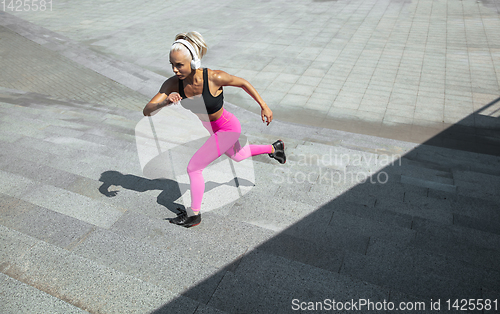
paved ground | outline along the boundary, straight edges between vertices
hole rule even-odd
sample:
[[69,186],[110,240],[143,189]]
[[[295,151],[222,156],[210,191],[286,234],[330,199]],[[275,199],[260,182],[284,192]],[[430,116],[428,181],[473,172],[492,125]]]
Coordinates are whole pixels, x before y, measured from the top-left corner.
[[[480,122],[462,120],[498,98],[500,88],[500,17],[497,1],[390,1],[386,0],[344,1],[267,1],[204,1],[201,9],[199,1],[150,1],[139,5],[134,1],[107,2],[87,0],[84,5],[65,1],[53,2],[52,12],[10,12],[17,16],[65,36],[88,48],[167,76],[171,74],[166,53],[174,35],[185,30],[199,30],[206,37],[210,50],[204,61],[204,65],[247,78],[255,85],[282,120],[421,143],[453,125],[478,126]],[[254,112],[259,108],[242,92],[228,90],[229,101]],[[480,113],[489,116],[498,109],[498,105]]]
[[[500,202],[499,113],[500,21],[499,1],[318,1],[204,2],[205,11],[192,10],[199,2],[150,1],[140,5],[130,2],[55,2],[50,12],[0,12],[0,112],[0,177],[4,183],[0,188],[0,312],[12,313],[289,313],[303,302],[330,300],[343,301],[369,299],[373,302],[425,302],[427,314],[432,303],[441,300],[441,311],[446,313],[447,299],[487,299],[500,304]],[[203,32],[211,48],[204,64],[250,79],[271,106],[277,118],[269,127],[262,126],[247,96],[227,89],[227,107],[239,117],[247,139],[253,143],[268,143],[280,137],[286,142],[289,161],[282,166],[264,156],[255,157],[249,165],[230,164],[227,159],[207,169],[207,191],[203,224],[190,230],[178,228],[165,222],[186,199],[182,167],[159,178],[151,176],[162,163],[181,164],[201,140],[192,118],[175,108],[161,111],[171,123],[163,131],[156,122],[142,117],[141,110],[169,73],[164,51],[175,34],[188,28]],[[235,178],[219,175],[221,166],[230,166]],[[143,160],[143,151],[160,150],[152,159]],[[188,125],[190,130],[172,138],[172,131]],[[151,134],[143,130],[149,122]],[[364,306],[359,312],[372,313]]]

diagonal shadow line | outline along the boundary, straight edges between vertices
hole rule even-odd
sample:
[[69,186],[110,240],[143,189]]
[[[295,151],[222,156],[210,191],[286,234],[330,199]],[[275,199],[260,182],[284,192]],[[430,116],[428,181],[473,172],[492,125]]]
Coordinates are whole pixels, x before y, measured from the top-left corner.
[[479,112],[483,111],[489,108],[494,105],[500,101],[500,97],[497,98],[486,105],[484,106],[479,110],[477,111]]
[[[500,126],[500,118],[482,114],[500,101],[500,96],[472,114],[466,117],[457,123],[451,126],[427,141],[423,144],[472,152],[491,155],[500,156],[500,138],[499,134]],[[494,110],[491,114],[495,114]]]
[[[290,311],[293,298],[311,301],[322,301],[328,297],[343,301],[368,297],[375,301],[426,301],[428,307],[430,299],[490,298],[500,295],[500,249],[500,199],[498,193],[500,186],[500,170],[496,156],[500,156],[499,118],[481,116],[482,123],[469,125],[469,120],[498,102],[499,98],[407,153],[399,161],[400,165],[391,164],[372,175],[370,180],[385,172],[388,178],[386,183],[368,180],[357,185],[326,203],[310,214],[245,254],[213,275],[187,290],[180,296],[151,313],[195,313],[203,312],[204,306],[233,313],[278,313]],[[193,307],[189,299],[195,300],[203,305]],[[456,149],[445,149],[450,146]]]

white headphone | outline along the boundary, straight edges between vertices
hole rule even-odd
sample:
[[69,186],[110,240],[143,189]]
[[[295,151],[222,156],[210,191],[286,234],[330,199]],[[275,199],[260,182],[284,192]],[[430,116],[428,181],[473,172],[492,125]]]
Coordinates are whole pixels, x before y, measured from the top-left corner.
[[190,52],[192,57],[191,64],[191,68],[193,69],[197,69],[201,67],[201,60],[199,59],[195,49],[189,41],[183,39],[179,39],[173,42],[175,43],[171,44],[173,45],[177,43],[180,43],[184,45]]

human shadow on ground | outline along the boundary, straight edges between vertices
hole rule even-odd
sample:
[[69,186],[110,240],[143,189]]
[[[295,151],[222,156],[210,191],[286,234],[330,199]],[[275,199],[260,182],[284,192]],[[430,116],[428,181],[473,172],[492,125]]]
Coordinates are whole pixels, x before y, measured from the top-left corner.
[[[126,189],[138,192],[143,192],[156,190],[161,191],[157,198],[157,203],[165,207],[174,213],[178,213],[177,208],[183,208],[185,206],[176,202],[182,195],[185,191],[189,189],[189,184],[182,183],[166,178],[150,179],[130,174],[123,174],[118,171],[109,170],[102,173],[99,179],[102,184],[99,188],[100,193],[108,197],[116,197],[120,192],[111,188],[114,186],[120,186]],[[205,193],[220,186],[225,185],[237,187],[240,186],[253,186],[253,183],[245,179],[235,177],[234,179],[221,183],[210,181],[205,182]]]

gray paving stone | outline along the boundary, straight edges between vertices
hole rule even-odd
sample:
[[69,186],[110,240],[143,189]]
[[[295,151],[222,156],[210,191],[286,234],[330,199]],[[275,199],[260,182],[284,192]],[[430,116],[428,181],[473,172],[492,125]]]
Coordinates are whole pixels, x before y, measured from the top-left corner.
[[457,192],[463,195],[476,197],[489,199],[494,201],[495,195],[497,190],[500,185],[500,178],[496,176],[485,174],[472,173],[468,171],[454,171],[454,180],[457,187]]
[[451,150],[449,149],[432,147],[427,145],[423,145],[410,154],[414,160],[440,165],[450,168],[456,167],[459,169],[468,169],[464,167],[472,167],[469,169],[474,169],[482,167],[481,165],[492,165],[498,163],[497,157],[457,150]]
[[454,225],[475,229],[495,234],[500,234],[500,222],[497,220],[484,220],[468,217],[470,216],[465,216],[458,214],[453,214],[453,221]]
[[357,295],[362,295],[366,298],[379,300],[388,299],[388,290],[382,288],[378,286],[373,285],[321,269],[286,259],[282,257],[277,257],[271,254],[263,253],[258,250],[245,255],[235,272],[235,274],[248,280],[254,281],[261,284],[266,283],[270,286],[285,291],[291,292],[292,298],[302,300],[321,301],[328,298],[345,301],[352,299]]
[[0,197],[2,204],[1,212],[0,213],[2,218],[0,220],[3,224],[4,221],[8,221],[12,218],[21,213],[23,213],[26,208],[17,208],[21,201],[18,198],[14,197],[1,193],[0,192]]
[[[358,253],[350,252],[345,257],[343,266],[341,272],[344,275],[350,275],[358,279],[363,280],[388,288],[392,288],[405,293],[427,298],[454,298],[461,296],[473,298],[482,295],[478,286],[471,286],[468,282],[464,282],[459,279],[452,276],[448,277],[442,277],[438,271],[433,271],[430,269],[422,269],[420,265],[415,265],[413,257],[400,253],[395,261],[388,261],[388,255],[381,258],[362,255]],[[396,280],[393,278],[401,278]]]
[[212,211],[203,216],[203,228],[199,229],[200,236],[210,235],[210,237],[218,238],[235,244],[239,246],[248,247],[252,247],[266,243],[276,235],[273,231],[255,226],[255,225],[235,220],[232,216],[223,216],[219,214],[219,208],[215,211]]
[[414,185],[437,190],[453,193],[457,191],[457,186],[451,184],[447,184],[423,179],[416,178],[404,175],[401,175],[401,183]]
[[450,205],[453,212],[462,215],[474,218],[481,220],[490,220],[494,222],[499,221],[500,217],[500,213],[498,210],[499,207],[498,202],[486,200],[478,198],[468,197],[459,195],[456,199],[453,199]]
[[3,274],[0,274],[0,295],[2,299],[2,304],[0,305],[0,309],[4,314],[27,313],[69,313],[89,313],[83,310],[45,293],[35,288],[20,282]]
[[[367,194],[358,186],[348,191],[350,192],[349,193],[344,194],[338,198],[336,200],[348,202],[365,206],[365,207],[372,208],[375,206],[376,202],[376,196],[374,195]],[[369,186],[372,183],[364,183],[363,185]]]
[[[130,189],[117,185],[112,185],[108,190],[112,193],[106,194],[105,200],[101,200],[105,194],[101,194],[99,200],[115,207],[133,211],[158,219],[172,218],[176,216],[176,208],[185,206],[180,203],[175,201],[180,197],[180,193],[173,193],[175,192],[167,189],[159,189],[163,186],[171,186],[171,184],[167,185],[160,184],[156,190],[153,185],[151,190],[138,190]],[[103,186],[107,186],[104,183],[98,187],[100,191],[103,191]]]
[[172,224],[164,220],[151,219],[143,215],[136,213],[127,212],[111,229],[114,233],[143,241],[150,245],[175,252],[176,256],[196,264],[219,268],[224,266],[242,254],[247,250],[247,246],[243,243],[237,241],[233,242],[231,238],[226,239],[218,236],[220,232],[206,233],[201,233],[204,223],[200,224],[197,230],[188,230]]
[[[179,294],[192,287],[197,285],[216,272],[216,268],[209,266],[205,263],[201,263],[194,260],[190,263],[183,263],[181,268],[178,264],[179,255],[172,256],[171,249],[175,249],[175,247],[166,250],[155,247],[142,242],[124,237],[102,229],[96,229],[72,250],[74,253],[121,272],[168,289],[173,292]],[[218,281],[223,277],[218,275],[218,279],[210,279],[211,285],[204,284],[205,291],[198,291],[198,294],[190,293],[198,300],[202,302],[207,302],[217,286]],[[198,274],[195,276],[189,276],[193,274]]]
[[274,207],[266,207],[262,205],[267,202],[261,199],[258,204],[254,199],[251,204],[244,201],[245,200],[240,200],[232,206],[230,213],[233,219],[255,225],[256,226],[274,231],[281,231],[295,223],[298,219],[286,212],[289,210],[293,210],[293,208],[288,209],[283,207],[274,209],[277,205],[281,204],[278,201],[274,200]]
[[[453,219],[451,207],[445,202],[442,203],[446,206],[442,208],[438,205],[434,205],[435,200],[434,198],[426,199],[424,195],[417,198],[422,201],[414,205],[408,201],[404,202],[402,200],[378,197],[375,208],[377,208],[411,216],[415,218],[417,217],[447,224],[451,224]],[[405,192],[404,198],[405,197],[408,192]]]
[[498,236],[495,234],[488,233],[477,230],[433,222],[428,220],[414,218],[412,227],[417,233],[413,246],[444,255],[476,265],[480,265],[485,268],[499,270],[496,261],[498,258]]
[[102,145],[106,145],[109,149],[117,154],[122,151],[129,151],[135,153],[137,152],[137,147],[135,141],[129,140],[131,141],[124,141],[123,138],[117,138],[113,136],[101,136],[87,132],[86,134],[82,134],[77,138],[87,141],[96,143]]
[[0,226],[0,230],[2,239],[2,249],[0,257],[1,259],[1,265],[0,263],[1,271],[3,272],[10,267],[11,259],[14,258],[20,257],[26,254],[32,247],[36,245],[39,241],[19,232],[10,229],[4,226]]
[[38,141],[32,138],[24,137],[19,141],[15,144],[24,147],[28,147],[32,149],[41,151],[44,153],[50,153],[58,156],[71,157],[77,156],[78,152],[77,150],[62,145],[56,146],[52,143],[44,141]]
[[422,190],[418,191],[405,191],[404,196],[403,202],[409,204],[416,206],[423,207],[431,207],[438,208],[444,212],[448,212],[451,207],[449,201],[445,199],[438,199],[429,197],[429,191]]
[[3,131],[5,132],[0,133],[0,141],[5,142],[12,143],[17,141],[21,139],[23,136],[22,134],[18,134],[7,131]]
[[[403,214],[395,212],[381,208],[376,207],[372,208],[362,204],[352,203],[347,201],[347,202],[336,205],[334,209],[336,213],[342,214],[346,214],[354,216],[365,219],[369,219],[374,221],[383,223],[389,226],[396,226],[410,229],[412,224],[412,216],[407,214]],[[332,218],[335,219],[335,216]]]
[[257,250],[270,254],[276,255],[287,259],[288,260],[295,261],[333,272],[338,272],[341,266],[344,254],[343,249],[327,249],[322,241],[308,240],[281,233],[277,235],[273,238],[259,246]]
[[233,207],[234,214],[250,215],[249,217],[255,217],[254,215],[264,209],[267,211],[279,214],[297,220],[316,211],[316,207],[310,204],[303,202],[297,198],[288,196],[284,198],[278,198],[276,194],[272,197],[265,197],[263,200],[260,195],[254,195],[249,193],[237,200]]
[[109,228],[123,213],[120,209],[68,191],[51,186],[43,185],[26,194],[20,198],[23,200],[37,205],[83,221],[91,224],[105,228]]
[[407,228],[398,227],[393,225],[389,225],[363,217],[354,216],[344,212],[335,212],[329,225],[329,229],[334,233],[355,234],[359,236],[360,235],[372,238],[387,239],[391,239],[395,238],[412,240],[415,236],[415,232]]
[[[1,127],[2,133],[4,132],[8,133],[19,134],[25,136],[30,136],[36,138],[43,138],[43,134],[42,136],[40,129],[44,126],[39,126],[37,125],[42,122],[40,121],[35,121],[31,122],[35,125],[13,123],[10,121],[2,121],[2,125]],[[36,124],[38,127],[35,127]]]
[[453,202],[460,198],[458,194],[454,193],[447,192],[434,190],[433,189],[429,189],[427,195],[427,197],[442,200],[446,200],[450,201],[452,209],[453,211],[454,205],[453,207]]
[[458,279],[468,286],[473,287],[477,285],[491,285],[490,288],[498,286],[495,278],[499,275],[498,271],[494,270],[475,267],[468,263],[454,257],[448,257],[438,254],[429,253],[425,249],[421,250],[410,247],[405,247],[398,244],[394,247],[389,243],[382,240],[372,241],[366,256],[378,256],[382,258],[386,258],[398,260],[400,255],[404,260],[407,256],[412,262],[412,267],[417,270],[420,268],[431,273],[435,273],[443,277]]
[[228,271],[224,276],[217,289],[207,305],[231,313],[267,313],[272,312],[279,313],[284,311],[291,306],[291,296],[289,293],[277,288],[271,287],[266,284],[261,284],[245,279]]
[[[10,260],[10,266],[4,273],[13,278],[37,288],[90,312],[101,311],[111,313],[117,313],[141,311],[150,311],[173,299],[177,296],[167,290],[124,274],[73,254],[69,252],[40,242],[24,256]],[[195,303],[186,298],[186,305],[195,308]]]
[[43,131],[47,132],[59,135],[59,136],[63,136],[78,137],[83,135],[84,133],[81,131],[68,128],[66,128],[59,126],[49,126],[43,129],[45,130]]
[[3,159],[0,163],[0,169],[6,172],[16,174],[34,181],[35,182],[54,186],[62,188],[74,182],[77,176],[73,174],[35,163],[18,159],[14,161],[9,157]]
[[329,207],[323,206],[312,215],[308,216],[300,221],[300,223],[295,224],[284,230],[284,233],[296,237],[308,240],[309,241],[314,242],[321,246],[328,247],[334,249],[349,250],[353,250],[357,252],[365,252],[368,243],[369,237],[363,234],[358,234],[355,232],[345,232],[345,229],[337,229],[332,226],[336,226],[335,222],[332,223],[335,225],[328,225],[333,221],[334,211]]
[[5,159],[11,158],[12,159],[16,159],[25,160],[38,163],[45,164],[54,157],[54,155],[34,149],[29,147],[25,147],[6,141],[0,141],[0,147]]
[[3,171],[0,170],[0,177],[4,184],[0,186],[0,192],[4,194],[8,195],[12,197],[20,197],[24,195],[33,189],[37,188],[38,184],[32,180],[26,178],[22,176]]
[[[4,226],[35,238],[52,244],[60,247],[65,248],[76,242],[92,230],[93,226],[84,222],[23,201],[20,200],[8,207],[0,213],[0,223]],[[9,200],[6,196],[2,196],[2,203]]]
[[[54,154],[52,159],[47,162],[47,165],[64,171],[70,173],[78,175],[78,176],[96,180],[100,177],[101,174],[105,172],[115,168],[114,165],[111,169],[109,163],[103,165],[99,163],[89,163],[78,160],[78,157],[70,158],[66,158],[66,156],[59,156],[56,154]],[[105,160],[109,162],[109,159],[104,158]],[[85,153],[82,154],[85,156]],[[74,151],[71,153],[75,153]]]

